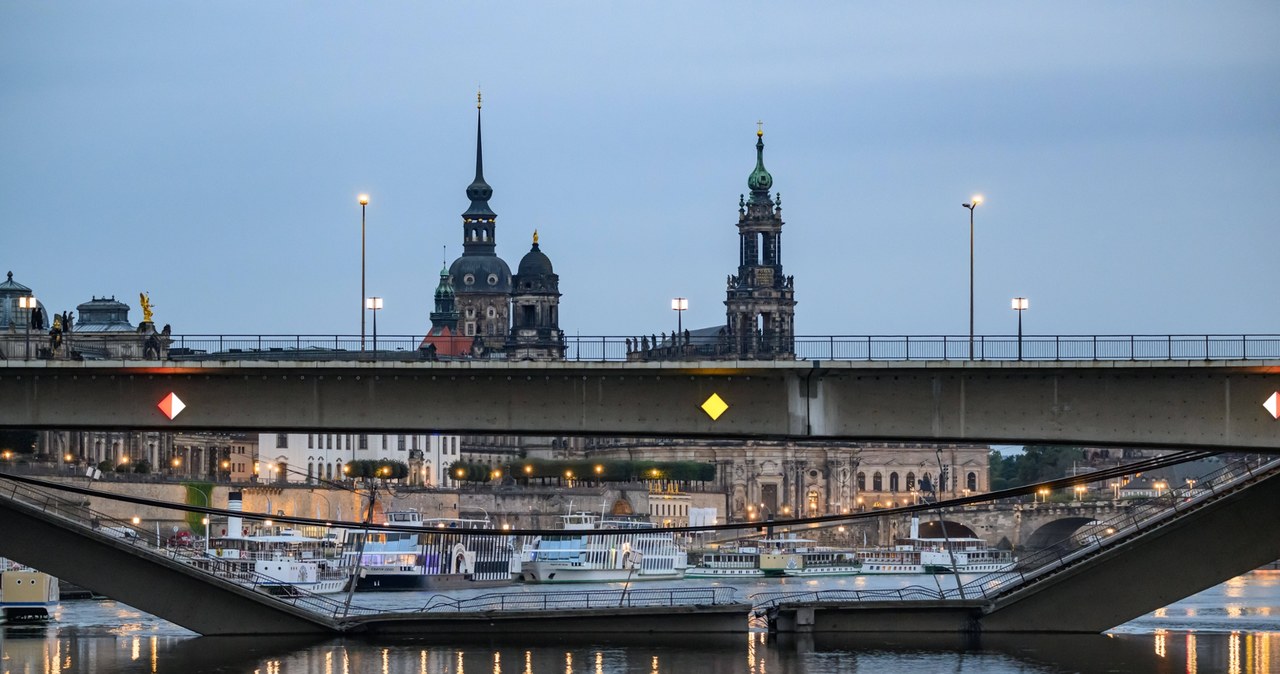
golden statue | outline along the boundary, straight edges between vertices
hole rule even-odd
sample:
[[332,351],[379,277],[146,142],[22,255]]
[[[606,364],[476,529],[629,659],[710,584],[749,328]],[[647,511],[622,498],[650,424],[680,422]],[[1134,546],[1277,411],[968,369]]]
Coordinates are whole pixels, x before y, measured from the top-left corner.
[[151,323],[153,319],[153,313],[151,304],[148,293],[140,293],[139,297],[142,313],[143,311],[143,323]]
[[538,232],[536,228],[533,233],[533,239],[532,244],[537,245],[539,241],[538,238]]

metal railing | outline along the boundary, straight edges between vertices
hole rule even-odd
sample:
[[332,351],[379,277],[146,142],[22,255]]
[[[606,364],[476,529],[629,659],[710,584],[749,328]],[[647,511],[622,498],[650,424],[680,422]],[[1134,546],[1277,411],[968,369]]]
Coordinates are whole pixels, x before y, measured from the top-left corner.
[[[422,613],[493,611],[531,611],[536,612],[573,609],[592,609],[726,605],[737,603],[736,589],[724,587],[692,587],[688,588],[657,588],[609,590],[592,590],[549,592],[519,592],[491,593],[469,598],[457,598],[439,594],[433,595],[416,611],[394,612],[398,615]],[[367,613],[384,614],[390,612],[374,610]]]
[[[794,338],[794,357],[799,360],[873,361],[1092,361],[1168,361],[1280,359],[1280,334],[1181,334],[1177,335],[1025,335],[984,335],[974,337],[971,353],[969,336],[929,335],[865,335],[799,336]],[[359,336],[339,335],[174,335],[169,346],[170,360],[440,360],[459,359],[444,354],[467,350],[471,337],[433,338],[437,351],[423,350],[424,335],[379,335],[378,351],[361,350]],[[715,344],[701,344],[696,340],[675,348],[641,348],[641,338],[621,336],[577,336],[564,338],[566,361],[611,362],[657,360],[733,359],[732,355]],[[502,358],[500,354],[476,356],[480,359]]]
[[[1013,569],[982,574],[954,588],[915,586],[893,589],[855,590],[828,590],[804,592],[764,592],[751,595],[750,600],[757,611],[792,602],[847,603],[870,601],[929,601],[966,599],[988,601],[1021,590],[1070,566],[1164,524],[1176,517],[1245,486],[1257,478],[1280,469],[1280,459],[1249,457],[1235,462],[1194,479],[1192,485],[1171,488],[1159,496],[1132,502],[1125,512],[1103,521],[1095,520],[1073,532],[1071,537],[1036,552],[1019,557]],[[1084,541],[1084,545],[1075,545],[1075,541]]]

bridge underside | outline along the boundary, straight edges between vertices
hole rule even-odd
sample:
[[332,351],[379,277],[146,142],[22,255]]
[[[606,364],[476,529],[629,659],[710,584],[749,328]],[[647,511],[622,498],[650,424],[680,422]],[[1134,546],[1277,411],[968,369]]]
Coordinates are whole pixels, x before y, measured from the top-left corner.
[[[337,363],[155,363],[148,367],[105,363],[52,361],[47,363],[0,363],[0,428],[76,429],[401,432],[442,432],[537,435],[582,435],[971,442],[1004,444],[1047,443],[1280,451],[1280,426],[1261,405],[1280,385],[1280,361],[1184,362],[979,362],[859,363],[850,362],[666,363]],[[172,391],[184,401],[186,409],[171,421],[156,405]],[[729,407],[715,420],[701,406],[714,393]]]
[[297,610],[232,583],[220,581],[178,562],[136,552],[129,543],[100,534],[10,498],[0,498],[0,554],[95,592],[110,597],[204,635],[236,635],[337,634],[338,628],[332,621]]
[[964,602],[868,602],[842,606],[820,603],[792,603],[781,608],[775,622],[778,631],[812,633],[873,632],[1083,633],[1099,633],[1280,558],[1280,517],[1280,474],[1272,474],[1255,484],[1170,521],[994,601],[975,599]]

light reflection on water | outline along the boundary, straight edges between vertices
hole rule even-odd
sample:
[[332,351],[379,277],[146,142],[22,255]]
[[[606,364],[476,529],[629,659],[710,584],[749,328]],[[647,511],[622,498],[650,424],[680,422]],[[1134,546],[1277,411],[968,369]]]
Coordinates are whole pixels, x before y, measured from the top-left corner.
[[[1106,635],[876,635],[769,635],[761,631],[730,635],[637,636],[631,639],[545,636],[524,640],[492,634],[471,643],[443,644],[411,639],[369,641],[280,638],[198,638],[185,629],[113,601],[68,601],[56,610],[57,622],[46,626],[4,628],[0,635],[0,674],[73,674],[79,672],[230,672],[350,674],[356,672],[440,674],[577,674],[695,672],[710,674],[747,671],[751,674],[924,671],[1017,673],[1096,670],[1254,673],[1280,671],[1271,655],[1273,642],[1280,637],[1280,621],[1272,617],[1280,603],[1280,574],[1257,573],[1245,575],[1113,629]],[[361,595],[363,602],[395,604],[422,601],[422,597]],[[816,589],[810,579],[791,588]],[[760,589],[743,586],[741,597]],[[867,579],[845,579],[847,587]]]

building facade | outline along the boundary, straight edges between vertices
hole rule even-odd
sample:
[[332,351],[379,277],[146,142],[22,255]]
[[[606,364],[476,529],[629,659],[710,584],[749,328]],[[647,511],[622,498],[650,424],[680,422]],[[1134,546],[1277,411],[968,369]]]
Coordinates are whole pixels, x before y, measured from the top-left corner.
[[426,487],[451,487],[456,485],[447,468],[460,457],[460,437],[455,435],[425,434],[263,433],[258,436],[259,454],[256,474],[259,482],[276,483],[315,483],[345,479],[344,466],[352,461],[363,460],[377,461],[386,460],[398,461],[410,466],[409,484]]

